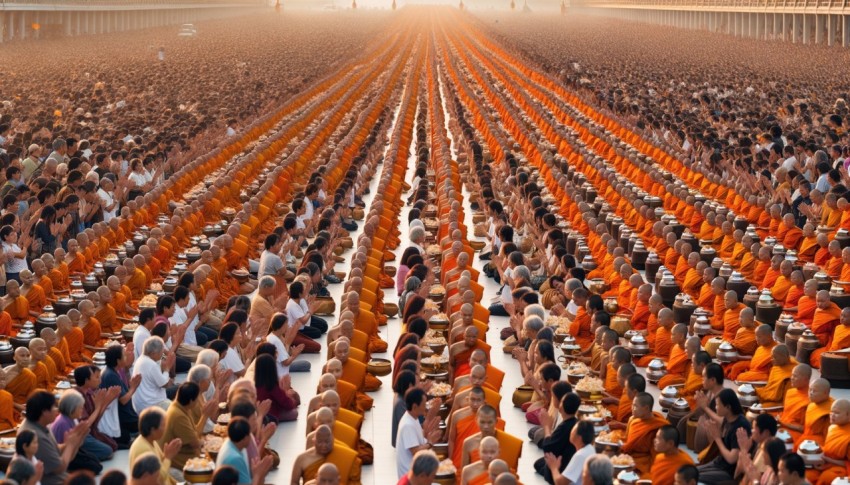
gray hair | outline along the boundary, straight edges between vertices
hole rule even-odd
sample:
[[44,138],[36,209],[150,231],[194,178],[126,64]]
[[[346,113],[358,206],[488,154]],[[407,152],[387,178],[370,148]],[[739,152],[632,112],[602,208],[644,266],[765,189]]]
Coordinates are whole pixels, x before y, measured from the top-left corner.
[[436,454],[430,450],[420,450],[413,458],[411,465],[411,470],[414,476],[430,476],[436,472],[439,467],[440,462]]
[[161,467],[160,459],[152,452],[147,452],[138,457],[133,464],[132,469],[132,479],[137,480],[141,479],[146,475],[155,474],[159,474]]
[[524,265],[519,265],[512,270],[512,274],[511,276],[514,281],[521,279],[526,282],[530,282],[531,278],[531,273],[528,267]]
[[404,290],[409,292],[416,291],[420,286],[422,282],[417,276],[411,276],[405,281]]
[[523,326],[529,330],[538,331],[544,328],[544,321],[536,315],[532,315],[525,318],[523,322]]
[[195,364],[202,364],[206,366],[211,369],[219,363],[220,359],[219,354],[215,351],[211,349],[202,349],[198,354],[196,358]]
[[575,278],[569,278],[565,283],[565,289],[572,291],[583,287],[583,283],[579,279]]
[[144,342],[143,349],[143,354],[149,357],[154,354],[164,351],[165,346],[164,342],[160,337],[156,336],[151,336]]
[[10,462],[6,471],[6,480],[13,480],[15,483],[22,484],[26,483],[34,477],[36,473],[35,467],[32,462],[25,458],[21,457],[16,457]]
[[212,374],[211,368],[206,365],[202,364],[197,364],[191,368],[188,374],[187,379],[189,382],[193,382],[200,385],[203,382],[210,379]]
[[54,151],[56,151],[63,148],[67,146],[66,140],[62,138],[56,138],[52,143],[52,147]]
[[78,391],[71,389],[64,393],[59,401],[58,406],[59,412],[63,415],[70,417],[74,412],[85,404],[84,397]]
[[425,231],[424,227],[415,226],[410,229],[409,236],[410,240],[415,242],[424,239],[425,235]]
[[545,309],[542,305],[538,304],[532,304],[525,307],[524,312],[524,317],[527,318],[533,316],[539,317],[541,320],[545,320],[546,313]]
[[613,485],[613,474],[614,472],[612,463],[606,455],[597,454],[589,457],[584,465],[584,471],[583,475],[589,477],[594,485]]
[[259,287],[265,289],[271,288],[275,286],[276,282],[273,276],[264,276],[260,279],[259,283]]

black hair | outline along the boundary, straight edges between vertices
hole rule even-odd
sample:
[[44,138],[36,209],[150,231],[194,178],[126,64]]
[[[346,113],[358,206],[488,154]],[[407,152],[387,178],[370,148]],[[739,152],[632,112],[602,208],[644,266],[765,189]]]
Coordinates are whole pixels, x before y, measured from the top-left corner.
[[224,465],[216,468],[216,469],[212,477],[211,485],[239,485],[239,472],[233,467],[229,465]]
[[738,415],[743,414],[743,409],[739,399],[734,390],[727,388],[723,388],[717,395],[715,399],[725,406],[730,408],[731,414]]
[[219,332],[219,339],[223,340],[229,345],[231,344],[236,334],[236,333],[240,331],[238,324],[233,322],[229,322],[224,324],[221,328]]
[[26,456],[24,448],[30,445],[36,437],[35,433],[30,430],[25,429],[18,431],[15,440],[15,445],[16,453],[24,458]]
[[118,364],[124,355],[124,350],[123,346],[119,345],[109,345],[104,352],[105,356],[105,363],[107,368],[114,369]]
[[74,379],[77,386],[82,386],[96,373],[100,373],[100,368],[92,365],[83,365],[74,369]]
[[200,387],[195,382],[185,382],[179,386],[177,390],[176,401],[181,405],[185,406],[196,400],[200,394]]
[[404,396],[406,409],[409,413],[415,406],[419,405],[426,396],[426,393],[422,389],[414,387],[415,388],[408,389]]
[[392,386],[393,391],[400,396],[405,396],[407,390],[415,386],[416,384],[416,377],[415,373],[409,370],[401,370],[396,376]]
[[580,420],[575,426],[576,432],[579,436],[585,445],[592,444],[595,437],[595,432],[593,424],[589,421],[585,420]]
[[805,478],[806,474],[805,463],[801,456],[793,452],[788,452],[781,457],[780,462],[785,462],[785,467],[790,474],[795,474],[801,478]]
[[228,437],[230,441],[235,443],[243,440],[251,434],[251,430],[250,425],[247,419],[243,417],[237,417],[231,419],[228,425],[227,430]]
[[271,392],[276,386],[279,386],[279,378],[277,370],[277,364],[273,356],[266,354],[256,357],[255,364],[254,383],[257,389],[264,389]]

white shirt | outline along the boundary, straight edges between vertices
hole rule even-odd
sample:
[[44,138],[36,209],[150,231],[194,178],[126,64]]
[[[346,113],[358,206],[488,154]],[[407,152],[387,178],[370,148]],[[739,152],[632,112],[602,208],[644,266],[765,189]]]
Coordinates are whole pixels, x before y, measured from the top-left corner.
[[[297,320],[304,317],[307,313],[304,308],[301,302],[290,299],[287,304],[286,309],[288,324],[290,327],[296,324]],[[304,328],[305,324],[299,324],[299,329]]]
[[139,325],[134,332],[133,336],[134,352],[134,359],[137,363],[141,355],[144,343],[147,339],[151,337],[151,333],[147,328],[142,325]]
[[[5,264],[5,269],[6,273],[20,273],[21,270],[28,269],[27,263],[25,258],[11,257]],[[21,248],[16,244],[9,244],[4,242],[2,245],[3,251],[11,256],[11,254],[21,252]]]
[[282,361],[289,359],[289,354],[283,342],[275,334],[270,334],[266,337],[266,341],[273,344],[276,348],[278,361],[277,360],[278,379],[289,374],[289,366],[283,365]]
[[304,219],[308,221],[313,219],[314,209],[312,201],[307,197],[304,197],[305,207],[306,210],[304,215]]
[[135,364],[132,375],[143,375],[139,386],[132,397],[133,406],[137,413],[141,413],[145,409],[149,407],[154,406],[163,401],[167,400],[166,392],[164,387],[170,380],[168,373],[162,370],[159,362],[156,362],[146,355],[142,355]]
[[228,369],[232,370],[234,374],[242,371],[245,367],[237,351],[233,348],[229,347],[226,353],[224,358],[220,361],[220,365],[224,369]]
[[562,473],[562,475],[573,483],[577,484],[582,483],[582,473],[585,461],[590,457],[597,453],[593,445],[586,445],[575,453]]
[[[188,304],[186,308],[182,308],[178,305],[175,305],[175,313],[169,319],[172,325],[182,325],[188,319],[187,312],[190,308]],[[197,341],[195,333],[195,327],[197,320],[196,318],[189,321],[189,326],[184,336],[183,343],[190,345],[197,346]]]
[[413,456],[411,449],[428,443],[424,436],[422,428],[418,420],[412,416],[409,412],[406,412],[399,422],[396,440],[397,470],[399,479],[408,473],[412,462]]
[[129,179],[133,182],[136,189],[141,189],[147,182],[147,180],[144,173],[139,173],[134,171],[130,174]]
[[103,214],[104,222],[108,222],[116,216],[118,211],[118,207],[117,205],[110,211],[106,211],[105,208],[113,204],[114,200],[113,195],[100,188],[97,193],[99,197],[103,202],[104,207]]
[[280,256],[267,250],[264,250],[261,255],[259,265],[258,274],[260,277],[265,276],[276,276],[280,270],[285,267],[284,263]]

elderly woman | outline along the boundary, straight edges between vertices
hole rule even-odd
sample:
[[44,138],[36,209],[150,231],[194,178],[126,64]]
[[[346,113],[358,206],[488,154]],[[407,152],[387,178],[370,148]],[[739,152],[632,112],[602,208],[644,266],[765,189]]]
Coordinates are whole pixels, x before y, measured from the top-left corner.
[[216,381],[215,376],[216,376],[220,359],[219,355],[214,349],[205,349],[198,353],[195,363],[195,365],[204,365],[209,368],[213,377],[208,389],[203,393],[203,397],[207,400],[212,399],[216,391]]
[[169,370],[174,363],[175,354],[170,352],[163,360],[165,352],[165,344],[161,338],[153,336],[145,341],[142,354],[133,369],[133,377],[141,374],[141,382],[132,397],[133,408],[138,413],[152,406],[156,406],[167,409],[170,404],[165,390],[174,384],[169,376]]
[[[85,399],[77,390],[70,390],[65,392],[59,402],[58,409],[60,414],[56,417],[50,427],[51,432],[60,446],[65,442],[66,434],[77,425],[84,412]],[[88,470],[96,474],[102,470],[101,462],[112,458],[113,452],[111,447],[95,439],[91,434],[87,434],[77,454],[69,464],[69,471],[80,470]],[[92,413],[88,420],[90,425],[94,423],[100,413]],[[98,404],[102,406],[102,399],[97,397]]]
[[[198,385],[201,393],[198,399],[199,402],[198,409],[202,409],[208,400],[205,396],[207,391],[213,386],[213,377],[211,369],[207,366],[202,364],[196,364],[189,372],[187,376],[187,382],[192,382]],[[214,424],[210,418],[201,422],[198,416],[199,424],[203,422],[201,430],[204,433],[212,432]],[[214,399],[216,395],[214,392],[211,399]]]
[[[138,432],[138,415],[132,406],[132,399],[141,382],[141,375],[136,375],[129,379],[128,378],[133,362],[133,354],[126,351],[122,345],[110,345],[105,352],[106,370],[102,373],[100,387],[107,388],[117,386],[121,390],[118,399],[111,403],[104,414],[104,421],[108,413],[114,412],[113,416],[118,418],[114,424],[120,424],[119,436],[117,438],[119,445],[130,445],[130,435]],[[118,408],[113,411],[113,407]]]
[[412,295],[419,295],[422,284],[421,279],[415,276],[409,276],[405,281],[403,290],[400,294],[399,301],[399,308],[403,311],[406,307],[406,303],[411,296]]
[[201,442],[203,427],[207,419],[213,418],[218,411],[218,402],[214,400],[207,402],[205,406],[201,409],[199,400],[201,392],[200,386],[193,382],[185,382],[178,387],[176,398],[170,405],[166,414],[166,431],[161,441],[168,442],[179,437],[181,444],[180,451],[172,458],[172,467],[182,470],[188,459],[198,456],[201,450]]
[[156,407],[147,409],[140,414],[138,426],[140,434],[133,442],[129,450],[129,463],[134,463],[139,456],[150,452],[159,457],[161,463],[160,478],[162,484],[173,485],[177,482],[176,477],[182,481],[182,476],[178,477],[172,476],[171,472],[180,472],[171,469],[171,461],[180,449],[182,443],[177,439],[173,439],[166,444],[164,449],[160,447],[159,442],[165,434],[166,416],[162,410]]

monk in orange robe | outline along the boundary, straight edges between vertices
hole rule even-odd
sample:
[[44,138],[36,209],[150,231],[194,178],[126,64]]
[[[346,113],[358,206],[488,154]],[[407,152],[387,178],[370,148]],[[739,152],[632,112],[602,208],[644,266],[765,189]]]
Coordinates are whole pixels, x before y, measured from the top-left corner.
[[[478,410],[485,404],[483,388],[477,387],[473,387],[467,398],[469,405],[453,412],[447,425],[450,429],[448,438],[449,448],[449,455],[455,465],[458,469],[462,469],[462,458],[463,444],[468,437],[480,432],[477,416]],[[497,416],[495,428],[504,431],[505,421]]]
[[758,346],[753,354],[752,358],[748,360],[742,359],[732,365],[726,373],[728,378],[732,380],[751,382],[763,382],[768,380],[770,368],[772,361],[772,352],[773,348],[776,344],[772,334],[773,332],[771,327],[765,324],[758,327],[755,332]]
[[801,270],[796,270],[791,273],[790,281],[791,286],[784,301],[783,308],[785,312],[796,312],[799,300],[805,293],[804,287],[805,279]]
[[652,294],[652,286],[647,284],[640,287],[636,295],[636,300],[633,314],[631,320],[631,328],[635,330],[645,330],[646,328],[651,314],[649,306],[649,300]]
[[691,358],[696,350],[699,346],[699,341],[697,338],[691,346],[694,350],[689,352],[687,334],[687,326],[683,324],[677,324],[673,327],[671,340],[673,344],[669,358],[666,363],[667,373],[658,381],[657,387],[663,390],[666,386],[684,384],[686,380]]
[[490,406],[485,404],[479,410],[477,414],[478,424],[481,431],[464,440],[462,454],[461,462],[463,466],[479,461],[480,457],[478,446],[482,438],[489,436],[496,438],[499,442],[500,446],[500,458],[506,462],[513,469],[517,469],[520,456],[522,452],[523,441],[507,433],[496,428],[497,419],[495,409]]
[[470,485],[485,485],[490,483],[489,467],[493,460],[498,458],[500,449],[498,439],[492,436],[485,436],[480,441],[478,450],[480,459],[463,467],[460,474],[461,478],[461,482]]
[[839,399],[832,402],[830,420],[831,424],[826,435],[825,441],[822,447],[823,453],[824,466],[807,470],[806,477],[809,482],[816,485],[831,485],[835,479],[847,476],[847,467],[850,460],[850,400],[844,399]]
[[810,384],[809,395],[810,402],[806,408],[804,424],[802,433],[795,442],[795,450],[802,441],[809,440],[815,441],[823,447],[830,422],[829,416],[834,399],[830,395],[831,388],[830,383],[825,379],[821,378],[815,380]]
[[464,339],[452,345],[449,352],[449,361],[453,376],[459,376],[468,374],[471,369],[470,364],[470,359],[472,352],[478,349],[482,350],[489,356],[490,346],[485,342],[481,341],[478,337],[479,333],[477,327],[472,326],[466,328],[464,332]]
[[793,285],[791,281],[791,275],[794,268],[793,263],[789,260],[784,260],[780,265],[780,274],[776,279],[771,289],[771,293],[777,303],[783,305]]
[[796,363],[792,361],[788,348],[783,344],[777,344],[772,350],[772,364],[768,375],[767,384],[763,387],[756,388],[756,392],[759,398],[759,402],[765,407],[781,406],[784,399],[785,393],[789,384],[791,375]]
[[798,301],[797,308],[797,312],[795,316],[796,320],[810,327],[813,323],[815,311],[817,310],[817,300],[818,284],[816,280],[810,279],[804,283],[804,294]]
[[37,316],[42,313],[42,309],[48,302],[44,290],[38,285],[34,283],[34,274],[29,270],[25,269],[20,272],[20,276],[22,283],[20,291],[21,293],[26,299],[28,303],[28,311],[30,316]]
[[18,347],[14,353],[15,364],[5,369],[6,377],[6,385],[5,390],[12,395],[15,407],[19,411],[23,411],[25,403],[31,392],[37,388],[37,378],[34,372],[30,370],[31,356],[29,349],[25,347]]
[[827,346],[818,348],[813,351],[810,357],[810,364],[815,368],[820,369],[823,352],[830,352],[841,351],[850,348],[850,307],[845,307],[840,314],[839,325],[836,326],[832,337],[831,337]]
[[654,483],[675,483],[675,473],[683,466],[688,465],[694,465],[693,461],[687,453],[679,448],[679,442],[680,438],[677,428],[673,426],[668,425],[662,427],[658,430],[653,444],[656,454],[651,467],[650,475]]
[[787,429],[796,443],[804,427],[806,410],[809,403],[809,384],[812,372],[811,367],[805,364],[798,364],[792,372],[788,388],[785,394],[782,411],[777,418],[780,427]]
[[94,318],[100,323],[103,332],[111,333],[120,331],[121,327],[117,319],[117,313],[111,304],[112,300],[112,294],[107,286],[100,286],[97,291],[99,301]]
[[723,328],[722,339],[728,342],[732,342],[734,339],[740,326],[740,314],[743,309],[748,307],[744,304],[739,302],[737,297],[737,293],[733,291],[727,291],[724,298],[726,309],[723,316]]
[[11,317],[13,327],[19,327],[24,323],[29,320],[31,316],[29,312],[29,303],[25,297],[21,296],[20,291],[20,284],[15,280],[9,280],[6,284],[6,295],[0,298],[0,305],[2,305],[2,310]]
[[649,476],[653,464],[654,458],[652,451],[656,433],[663,426],[669,425],[669,421],[661,414],[653,411],[654,400],[650,394],[644,392],[637,395],[634,400],[633,415],[629,421],[626,430],[626,439],[621,449],[622,453],[629,454],[634,460],[637,473],[642,476]]
[[841,309],[835,303],[830,300],[829,290],[822,290],[817,293],[816,299],[817,307],[815,311],[811,329],[823,346],[828,346],[829,342],[833,335],[834,331],[840,320]]
[[576,339],[576,344],[583,348],[587,348],[593,343],[594,337],[591,332],[591,318],[585,307],[588,297],[588,291],[582,287],[573,291],[573,298],[575,302],[579,307],[577,311],[575,319],[570,324],[570,335]]
[[671,350],[673,346],[672,337],[672,329],[675,323],[673,311],[668,308],[662,308],[658,314],[658,322],[659,326],[654,341],[654,346],[651,350],[650,354],[642,357],[638,360],[636,365],[646,368],[653,359],[658,358],[666,362],[669,358]]
[[785,236],[782,241],[785,248],[796,250],[804,236],[803,231],[795,225],[793,214],[788,213],[783,216],[783,223],[786,227],[786,231]]
[[5,373],[0,373],[0,431],[6,431],[17,428],[20,418],[15,416],[17,412],[14,404],[14,400],[12,394],[5,390],[6,384],[6,377]]

